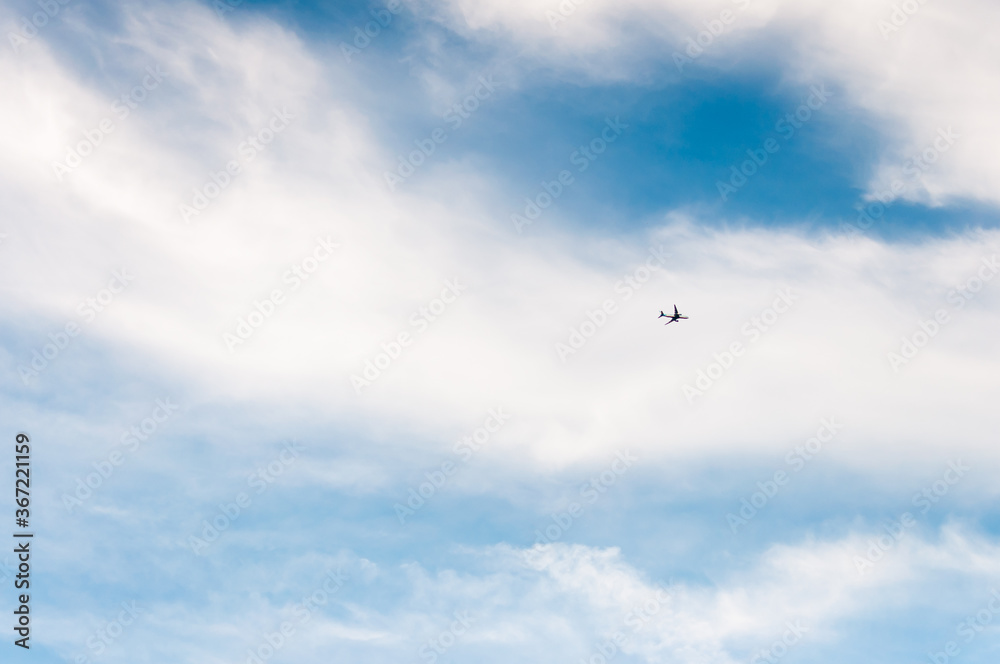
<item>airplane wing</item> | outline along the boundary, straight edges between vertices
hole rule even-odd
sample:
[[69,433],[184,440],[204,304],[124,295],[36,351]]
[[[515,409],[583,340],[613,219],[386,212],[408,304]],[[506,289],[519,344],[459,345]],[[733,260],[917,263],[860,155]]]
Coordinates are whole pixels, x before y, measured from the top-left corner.
[[677,315],[678,315],[678,310],[675,304],[674,307],[674,314]]

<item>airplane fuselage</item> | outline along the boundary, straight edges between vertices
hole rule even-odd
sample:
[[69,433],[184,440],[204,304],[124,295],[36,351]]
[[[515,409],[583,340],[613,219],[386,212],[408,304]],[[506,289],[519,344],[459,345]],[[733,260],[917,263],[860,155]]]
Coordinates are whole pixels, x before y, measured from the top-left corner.
[[673,316],[665,314],[661,309],[660,317],[665,317],[669,320],[664,324],[669,324],[676,321],[689,318],[686,316],[680,315],[675,304],[674,308],[674,312]]

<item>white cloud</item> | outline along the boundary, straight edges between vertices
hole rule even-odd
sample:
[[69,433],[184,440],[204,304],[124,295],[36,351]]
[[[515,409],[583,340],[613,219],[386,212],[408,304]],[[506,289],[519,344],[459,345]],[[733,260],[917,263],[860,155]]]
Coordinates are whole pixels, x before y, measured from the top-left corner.
[[[851,622],[925,604],[931,596],[939,610],[967,612],[970,607],[959,587],[965,583],[994,584],[999,572],[996,545],[951,524],[935,543],[910,532],[866,575],[859,575],[852,560],[878,532],[859,531],[842,539],[774,546],[741,570],[709,582],[662,582],[650,579],[617,549],[557,544],[525,550],[501,545],[473,552],[474,572],[445,569],[433,573],[415,564],[360,574],[357,562],[347,566],[344,587],[329,594],[305,621],[297,607],[323,584],[330,561],[297,559],[290,562],[291,576],[278,592],[290,602],[256,594],[236,607],[221,594],[209,606],[183,609],[171,602],[138,602],[146,614],[130,631],[128,651],[134,657],[149,633],[183,635],[186,654],[177,653],[178,662],[241,652],[261,643],[285,621],[295,627],[281,651],[309,662],[316,652],[331,652],[375,662],[424,657],[419,648],[452,628],[459,613],[470,624],[458,634],[449,656],[499,661],[517,655],[522,662],[549,661],[555,656],[582,658],[617,636],[622,651],[646,662],[739,662],[787,635],[788,648],[833,647],[847,638],[866,639],[848,631]],[[257,587],[260,570],[240,569],[223,586]],[[391,600],[359,603],[356,598],[380,598],[392,588]],[[67,648],[81,641],[81,630],[65,641]],[[87,628],[94,631],[101,623],[95,618]],[[70,624],[57,614],[55,624]],[[941,573],[953,574],[943,585]]]
[[[50,159],[110,103],[108,96],[79,82],[38,42],[20,63],[7,54],[0,62],[13,82],[0,112],[24,125],[24,132],[6,135],[1,167],[15,201],[27,211],[4,245],[6,278],[17,276],[23,287],[4,296],[4,308],[16,315],[46,316],[55,328],[76,317],[76,304],[101,289],[113,270],[128,267],[136,281],[83,331],[129,358],[153,358],[152,369],[184,377],[206,399],[294,400],[369,431],[402,432],[441,450],[479,424],[489,408],[501,405],[515,416],[491,446],[498,464],[514,457],[547,469],[585,460],[602,463],[612,449],[629,448],[648,459],[710,454],[725,450],[780,451],[812,434],[822,417],[836,415],[848,422],[834,459],[889,473],[900,439],[920,450],[913,455],[936,467],[950,454],[967,453],[982,461],[996,459],[982,402],[996,395],[997,354],[989,332],[998,322],[997,281],[991,282],[960,312],[945,297],[997,252],[997,233],[984,232],[906,246],[772,230],[700,231],[684,216],[672,216],[639,241],[569,239],[547,231],[543,217],[523,238],[512,231],[495,187],[475,173],[432,163],[421,188],[389,194],[378,173],[388,154],[368,126],[364,109],[324,81],[349,74],[312,56],[295,37],[263,21],[232,28],[209,12],[187,6],[169,19],[154,11],[134,15],[122,43],[140,54],[136,64],[161,63],[172,85],[143,107],[61,186],[46,172]],[[238,154],[237,144],[286,102],[297,117],[202,214],[185,226],[176,210],[213,171]],[[886,357],[941,308],[948,309],[952,319],[916,358],[894,374]],[[248,342],[231,354],[222,338],[276,287],[287,297]],[[415,341],[358,397],[348,380],[402,331]],[[747,350],[692,408],[681,391],[736,341]],[[580,351],[561,362],[556,350],[608,298],[619,308]],[[281,275],[310,256],[320,236],[342,245],[297,291]],[[629,298],[614,284],[647,261],[649,247],[664,247],[670,262]],[[466,289],[423,333],[409,321],[456,277]],[[755,343],[743,328],[789,287],[798,299]],[[664,329],[654,316],[676,302],[692,319]],[[87,108],[88,113],[50,123],[45,108]],[[58,360],[37,380],[58,381]],[[600,266],[583,257],[607,256]]]
[[[0,305],[21,339],[41,349],[48,333],[80,318],[76,305],[104,288],[113,270],[132,270],[136,280],[83,329],[87,342],[114,354],[113,360],[188,387],[178,399],[195,430],[200,407],[241,404],[284,418],[336,423],[365,441],[441,451],[482,424],[489,409],[501,406],[514,416],[483,453],[495,486],[505,487],[507,468],[523,477],[580,464],[605,465],[615,449],[629,449],[650,466],[729,453],[781,454],[814,433],[822,417],[837,416],[846,424],[828,453],[832,461],[893,480],[919,466],[940,471],[948,458],[963,456],[986,476],[999,460],[985,403],[997,400],[999,280],[990,281],[959,310],[947,293],[972,278],[999,252],[993,230],[898,244],[784,230],[704,230],[683,214],[669,215],[643,237],[618,240],[565,237],[539,221],[522,237],[512,230],[504,192],[467,162],[429,162],[421,186],[389,193],[379,173],[393,158],[352,93],[352,71],[312,53],[296,36],[260,18],[229,24],[202,7],[184,6],[129,12],[123,33],[105,55],[136,65],[102,86],[77,74],[39,37],[18,57],[0,54],[0,73],[10,85],[0,100],[0,121],[19,130],[0,133],[0,186],[13,214],[3,228]],[[362,581],[379,591],[361,599],[347,591],[294,647],[310,653],[347,643],[358,661],[398,661],[449,625],[455,611],[474,606],[481,619],[462,647],[507,647],[545,662],[570,650],[584,654],[655,593],[657,584],[615,550],[557,544],[524,563],[526,552],[499,545],[480,553],[483,572],[428,571],[415,564],[388,572],[348,556]],[[788,620],[803,620],[813,638],[836,639],[840,620],[877,609],[887,587],[901,597],[930,572],[996,579],[996,546],[955,526],[933,544],[910,535],[868,575],[859,576],[851,557],[864,551],[871,533],[861,530],[840,540],[774,546],[747,572],[732,571],[712,584],[679,583],[670,602],[626,648],[648,661],[732,661],[780,636]],[[856,60],[839,45],[857,30],[840,6],[801,4],[792,10],[761,2],[733,29],[791,35],[784,48],[811,43],[790,73],[804,80],[832,75],[858,105],[899,123],[898,148],[904,151],[954,111],[980,141],[958,144],[910,196],[936,200],[983,193],[992,165],[981,153],[994,139],[966,107],[990,107],[965,90],[937,101],[915,94],[915,75],[898,75],[899,55]],[[128,633],[129,655],[171,633],[174,661],[232,661],[255,635],[264,635],[288,615],[289,602],[251,592],[270,571],[266,564],[224,560],[238,546],[272,554],[280,531],[243,522],[203,567],[180,557],[167,529],[151,538],[160,566],[194,585],[210,577],[207,609],[151,597],[149,619]],[[533,56],[571,69],[578,54],[589,76],[629,77],[644,59],[626,51],[607,65],[605,51],[641,20],[655,37],[683,38],[651,5],[590,2],[544,47],[548,27],[527,4],[458,4],[465,32],[533,45]],[[159,528],[138,512],[95,499],[93,513],[73,523],[59,553],[103,586],[138,576],[115,556],[103,555],[92,533]],[[161,64],[169,79],[61,184],[54,179],[51,162],[107,113],[113,100],[153,63]],[[204,212],[185,225],[177,208],[230,159],[240,158],[239,143],[287,105],[295,118]],[[63,465],[100,458],[123,427],[144,417],[151,405],[144,399],[122,424],[94,423],[95,413],[49,418],[41,405],[21,412],[87,439],[106,439],[96,456],[85,454],[70,435],[46,451]],[[396,475],[388,461],[322,458],[296,476],[346,492],[381,491]],[[402,331],[415,338],[378,380],[357,396],[348,379]],[[246,343],[231,353],[222,339],[277,287],[287,297]],[[951,316],[918,355],[895,373],[886,357],[942,308]],[[196,522],[212,511],[195,475],[168,468],[156,484],[175,482],[203,505],[173,504],[179,523]],[[284,565],[278,591],[315,589],[317,575],[339,560],[321,557]],[[578,352],[561,361],[555,348],[610,298],[618,308]],[[692,406],[681,392],[735,343],[746,350]],[[295,291],[282,277],[328,237],[341,246]],[[466,288],[423,333],[409,321],[456,277]],[[76,342],[35,380],[44,390],[55,390],[90,349]],[[69,654],[110,615],[101,607],[81,626],[64,615],[53,618]],[[615,286],[661,248],[670,258],[638,290]],[[952,10],[929,5],[888,44],[912,44],[926,18],[946,23]],[[250,450],[237,425],[215,420],[210,437]],[[692,319],[664,329],[655,314],[676,302]],[[690,3],[667,9],[693,27],[707,9]],[[31,354],[19,348],[4,357],[10,376]],[[927,52],[976,40],[944,35]],[[781,291],[794,303],[767,321]],[[740,52],[735,38],[712,56],[721,59]],[[924,74],[933,86],[945,73],[937,63]],[[215,477],[243,477],[221,463]],[[876,10],[852,5],[860,17],[877,18]],[[757,336],[754,317],[770,327]]]

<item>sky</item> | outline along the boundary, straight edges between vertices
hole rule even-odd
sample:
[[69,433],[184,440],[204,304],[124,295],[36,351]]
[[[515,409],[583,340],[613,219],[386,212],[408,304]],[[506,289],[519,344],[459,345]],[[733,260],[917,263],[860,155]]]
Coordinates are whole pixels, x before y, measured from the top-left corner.
[[[848,662],[993,664],[1000,652],[1000,512],[997,508],[1000,287],[1000,131],[997,127],[1000,5],[982,0],[844,0],[452,0],[357,3],[37,1],[0,3],[0,201],[0,406],[8,452],[0,485],[14,534],[14,443],[19,432],[31,438],[31,650],[25,653],[6,626],[3,662],[183,664],[290,662],[817,664]],[[3,610],[18,608],[15,553],[0,554]],[[667,326],[657,316],[676,307],[689,318]]]

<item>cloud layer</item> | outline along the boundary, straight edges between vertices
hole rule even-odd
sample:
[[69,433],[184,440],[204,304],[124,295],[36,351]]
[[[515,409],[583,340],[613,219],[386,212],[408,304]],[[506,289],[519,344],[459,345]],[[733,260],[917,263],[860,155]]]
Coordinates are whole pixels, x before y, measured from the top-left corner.
[[[0,53],[0,120],[0,182],[8,213],[1,230],[4,402],[45,445],[38,462],[51,479],[40,512],[54,528],[46,560],[64,584],[42,592],[47,652],[55,662],[102,656],[157,661],[243,661],[266,644],[291,662],[333,655],[365,661],[544,661],[587,658],[613,646],[625,661],[731,663],[783,648],[810,662],[862,651],[895,662],[912,632],[942,650],[957,619],[986,605],[997,574],[988,479],[998,466],[990,405],[1000,396],[998,232],[986,227],[881,240],[882,204],[901,198],[919,209],[965,202],[994,206],[998,138],[990,119],[994,8],[984,3],[922,4],[896,26],[889,3],[678,2],[476,3],[408,3],[382,37],[349,61],[334,40],[245,6],[222,17],[202,5],[126,4],[101,20],[70,4],[36,37]],[[450,110],[485,90],[479,72],[501,71],[507,98],[526,103],[544,92],[538,70],[573,86],[667,87],[720,70],[738,74],[776,68],[790,90],[829,84],[841,110],[877,127],[881,138],[862,183],[864,214],[826,228],[726,218],[709,206],[659,210],[636,229],[580,228],[547,180],[532,194],[539,209],[526,226],[511,222],[525,195],[494,154],[425,147]],[[190,547],[243,491],[253,501],[202,553]],[[755,517],[739,510],[808,462],[807,470]],[[145,612],[113,644],[99,636],[131,600]],[[599,497],[545,546],[529,545],[589,494]],[[421,174],[399,187],[387,187],[385,173],[403,157]],[[664,328],[655,317],[676,304],[691,319]],[[279,457],[287,439],[303,440],[302,459]],[[949,464],[972,465],[953,493]],[[371,15],[335,27],[346,41]],[[113,451],[123,451],[125,463],[100,476]],[[864,621],[905,636],[872,637]],[[754,523],[730,530],[729,513]],[[294,628],[277,647],[282,621]],[[906,509],[918,522],[899,530]],[[400,503],[416,511],[401,524]],[[636,458],[626,472],[613,460]]]

